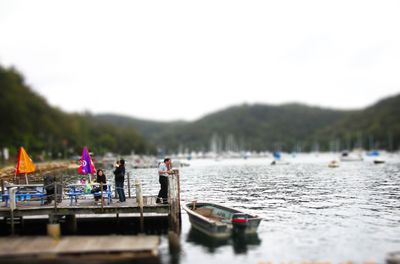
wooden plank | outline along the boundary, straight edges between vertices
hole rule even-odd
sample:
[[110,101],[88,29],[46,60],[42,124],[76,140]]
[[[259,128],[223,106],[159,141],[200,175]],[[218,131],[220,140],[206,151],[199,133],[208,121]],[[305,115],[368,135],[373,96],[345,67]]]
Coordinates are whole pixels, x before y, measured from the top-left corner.
[[20,257],[31,255],[44,255],[48,254],[55,255],[77,254],[110,253],[130,253],[147,252],[147,254],[154,256],[158,255],[158,247],[161,239],[157,236],[116,236],[77,236],[63,237],[58,241],[46,236],[40,237],[14,237],[0,238],[0,258],[13,256]]
[[47,248],[50,246],[55,244],[57,242],[50,240],[52,239],[44,239],[44,240],[38,237],[34,237],[29,241],[28,242],[22,237],[20,238],[19,239],[19,248],[20,252],[29,252],[36,253],[40,252],[40,249],[43,248]]
[[4,243],[0,243],[0,247],[1,249],[0,254],[4,252],[4,253],[7,252],[18,251],[19,249],[19,245],[22,243],[17,239],[12,239],[10,240],[5,240]]
[[[61,203],[57,203],[57,208],[80,207],[84,206],[91,207],[101,207],[100,204],[96,206],[94,199],[78,199],[78,204],[73,203],[73,205],[70,205],[70,199],[64,198]],[[54,201],[49,205],[40,205],[40,201],[32,199],[27,201],[17,202],[17,209],[26,209],[28,208],[33,209],[54,208]],[[118,207],[133,206],[137,206],[136,198],[127,198],[125,203],[119,203],[114,199],[110,205],[105,204],[104,207]],[[155,200],[156,202],[156,196],[143,196],[144,206],[151,206],[156,205]],[[0,206],[0,211],[9,211],[9,207],[5,207],[5,201]]]

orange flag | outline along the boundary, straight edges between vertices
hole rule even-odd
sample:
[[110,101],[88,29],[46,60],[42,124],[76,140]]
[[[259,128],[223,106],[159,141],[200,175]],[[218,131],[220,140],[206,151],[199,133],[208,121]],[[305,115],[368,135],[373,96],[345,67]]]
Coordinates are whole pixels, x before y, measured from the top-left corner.
[[23,147],[20,147],[20,149],[18,155],[18,159],[16,169],[16,174],[25,173],[25,174],[30,173],[35,171],[35,166],[32,161],[31,159],[26,152]]

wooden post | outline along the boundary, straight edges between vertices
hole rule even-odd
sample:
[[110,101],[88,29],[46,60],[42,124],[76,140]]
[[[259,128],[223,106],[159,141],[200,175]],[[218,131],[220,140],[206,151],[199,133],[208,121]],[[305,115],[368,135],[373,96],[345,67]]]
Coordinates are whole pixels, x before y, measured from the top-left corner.
[[142,234],[144,231],[144,226],[143,209],[143,197],[142,192],[140,179],[139,181],[138,177],[135,181],[136,191],[136,199],[138,206],[140,210],[140,230]]
[[25,224],[23,216],[20,216],[20,222],[21,230],[25,230],[24,229]]
[[55,212],[49,214],[49,222],[47,225],[47,234],[51,237],[56,240],[59,240],[61,235],[61,231],[59,221],[59,216],[55,214]]
[[68,232],[73,233],[71,234],[76,234],[77,232],[77,222],[76,215],[66,215],[66,223]]
[[64,193],[64,187],[63,189],[64,184],[63,175],[61,177],[61,182],[60,186],[61,190],[60,193],[61,197],[60,201],[62,202],[63,201]]
[[[168,231],[168,235],[169,251],[171,253],[171,257],[173,257],[179,254],[181,248],[180,245],[180,239],[178,234],[173,231]],[[172,263],[174,263],[173,261]]]
[[179,171],[178,169],[174,169],[174,174],[168,176],[169,180],[168,181],[168,192],[169,214],[169,229],[177,234],[180,234],[181,223],[181,219],[180,196],[180,185],[179,181],[180,181]]
[[131,198],[131,194],[130,179],[130,174],[128,171],[127,175],[128,179],[128,197]]
[[179,182],[180,180],[179,173],[179,169],[173,169],[174,173],[167,178],[169,178],[168,183],[168,194],[169,212],[169,216],[168,220],[169,224],[168,238],[169,244],[169,251],[174,254],[178,253],[180,250],[180,241],[179,237],[181,229],[181,220],[180,197],[180,186]]
[[16,197],[15,196],[17,189],[16,187],[12,187],[14,188],[10,188],[9,191],[10,212],[11,220],[11,234],[14,235],[15,231],[14,214],[14,210],[16,207],[16,200],[15,202]]
[[47,226],[47,234],[55,240],[60,240],[61,233],[60,224],[58,223],[49,223]]
[[114,191],[114,198],[116,199],[120,198],[119,197],[117,190],[116,181],[113,182],[115,182]]
[[101,181],[100,185],[101,197],[100,196],[101,203],[101,207],[103,213],[104,208],[104,204],[103,193],[103,184]]
[[10,214],[11,216],[11,235],[14,235],[15,234],[15,230],[14,217],[14,213],[13,211],[15,210],[11,210]]
[[54,197],[54,209],[56,213],[57,209],[57,185],[55,180],[54,185],[54,192],[53,197],[54,195],[53,199]]

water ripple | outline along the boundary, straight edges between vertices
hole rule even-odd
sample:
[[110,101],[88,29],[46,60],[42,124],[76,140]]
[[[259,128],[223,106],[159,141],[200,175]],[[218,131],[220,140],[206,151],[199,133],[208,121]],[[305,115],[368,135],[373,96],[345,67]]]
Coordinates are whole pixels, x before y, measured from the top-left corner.
[[[191,167],[181,168],[181,197],[183,201],[207,201],[237,208],[261,216],[263,220],[259,229],[259,238],[263,242],[253,248],[241,262],[257,263],[260,258],[283,261],[288,259],[305,260],[327,259],[337,263],[349,260],[360,262],[371,260],[381,263],[389,250],[400,249],[400,166],[398,161],[390,162],[382,166],[377,166],[367,162],[343,163],[339,168],[329,169],[326,161],[293,159],[292,164],[285,166],[271,166],[268,159],[257,160],[193,161]],[[157,172],[153,170],[131,170],[132,176],[142,178],[144,194],[156,194],[159,188]],[[222,255],[232,263],[236,260],[235,253],[229,253],[225,250],[216,250],[210,253],[216,257]],[[195,256],[196,249],[187,245]]]

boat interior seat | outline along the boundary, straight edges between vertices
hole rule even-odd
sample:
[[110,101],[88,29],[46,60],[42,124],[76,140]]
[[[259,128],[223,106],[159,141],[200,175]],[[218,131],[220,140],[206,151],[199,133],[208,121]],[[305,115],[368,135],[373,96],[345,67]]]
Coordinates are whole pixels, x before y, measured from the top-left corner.
[[201,207],[200,208],[196,208],[194,211],[199,214],[203,216],[208,217],[212,216],[213,210],[213,208],[209,208]]
[[201,207],[200,208],[196,208],[194,211],[199,214],[211,220],[218,222],[222,222],[222,221],[224,218],[220,216],[214,214],[214,210],[213,208]]

